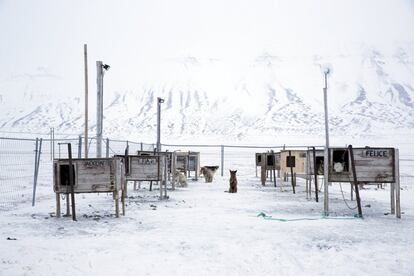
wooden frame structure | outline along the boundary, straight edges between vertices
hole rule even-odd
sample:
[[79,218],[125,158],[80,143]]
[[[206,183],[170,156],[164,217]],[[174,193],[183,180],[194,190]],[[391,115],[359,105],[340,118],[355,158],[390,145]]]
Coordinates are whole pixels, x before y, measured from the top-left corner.
[[396,213],[397,218],[401,218],[400,197],[399,162],[399,153],[398,149],[392,148],[369,147],[357,148],[350,146],[347,148],[329,148],[329,163],[328,182],[347,182],[353,184],[357,200],[359,216],[362,216],[362,209],[359,194],[358,184],[366,184],[391,183],[390,197],[391,201],[391,214]]
[[185,173],[187,177],[191,177],[191,172],[195,172],[195,180],[198,180],[200,168],[200,152],[194,152],[190,151],[186,152],[179,151],[175,151],[174,154],[172,164],[173,170],[178,170]]
[[150,190],[152,190],[152,182],[160,182],[160,198],[167,197],[167,178],[168,172],[167,163],[167,154],[163,153],[158,153],[148,152],[150,153],[139,152],[138,155],[127,155],[123,156],[126,165],[125,174],[125,188],[128,181],[134,181],[134,189],[136,189],[136,182],[140,183],[142,181],[150,181]]
[[[120,195],[121,193],[122,207],[122,212],[125,216],[125,200],[124,179],[125,171],[123,159],[118,157],[111,158],[70,159],[55,159],[53,163],[53,187],[56,194],[56,216],[60,218],[60,195],[63,194],[69,195],[70,193],[74,194],[79,193],[99,193],[103,192],[108,193],[113,193],[113,197],[115,201],[115,207],[116,217],[119,217],[119,203]],[[72,206],[74,209],[74,196],[72,199]]]
[[255,154],[256,160],[256,176],[257,174],[257,167],[260,166],[261,168],[261,182],[263,186],[264,186],[268,177],[270,176],[270,181],[274,181],[274,186],[276,186],[276,172],[277,170],[279,173],[280,168],[280,152],[276,152],[272,151],[261,153],[257,153]]
[[314,147],[309,147],[307,151],[306,158],[306,190],[307,198],[311,198],[312,188],[312,178],[314,179],[315,201],[318,202],[319,200],[319,194],[318,196],[319,188],[318,183],[319,177],[324,175],[324,149],[317,149]]

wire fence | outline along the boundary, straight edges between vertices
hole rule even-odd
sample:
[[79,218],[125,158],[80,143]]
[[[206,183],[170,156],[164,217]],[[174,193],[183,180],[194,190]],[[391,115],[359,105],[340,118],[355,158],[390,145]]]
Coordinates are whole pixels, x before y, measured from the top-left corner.
[[[36,139],[6,138],[0,137],[0,210],[7,210],[18,204],[31,202],[36,178],[38,183],[37,189],[42,190],[38,197],[53,193],[53,159],[58,158],[68,158],[67,144],[72,143],[72,158],[84,158],[86,152],[89,158],[96,157],[97,147],[96,137],[89,138],[87,142],[87,150],[85,153],[85,141],[83,137],[71,138],[56,138],[51,136],[42,140],[43,145],[40,155],[37,177],[35,177]],[[251,145],[247,146],[225,145],[174,145],[162,144],[162,150],[175,151],[193,151],[200,152],[201,166],[219,166],[221,171],[217,173],[225,176],[229,174],[228,170],[243,167],[243,171],[238,172],[239,177],[254,177],[256,173],[255,152],[265,152],[272,149],[279,150],[285,146],[257,146]],[[140,150],[153,151],[155,144],[113,139],[104,139],[102,145],[102,157],[108,157],[119,154],[124,155],[126,147],[130,148],[128,153],[133,154]],[[414,160],[413,155],[400,154],[401,189],[414,191]],[[308,146],[286,146],[286,149],[306,149]]]
[[8,139],[2,138],[0,141],[0,210],[9,208],[17,203],[27,202],[31,200],[34,180],[35,148],[35,140],[31,139]]

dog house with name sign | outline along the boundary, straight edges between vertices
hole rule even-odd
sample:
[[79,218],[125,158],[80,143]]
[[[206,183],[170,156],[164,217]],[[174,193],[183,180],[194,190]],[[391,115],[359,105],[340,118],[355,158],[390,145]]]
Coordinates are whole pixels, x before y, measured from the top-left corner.
[[166,157],[162,155],[129,155],[125,158],[127,158],[126,180],[129,181],[165,181],[165,163]]
[[141,155],[148,156],[161,155],[165,155],[166,157],[167,166],[167,170],[169,174],[172,173],[173,168],[172,167],[172,161],[174,157],[172,157],[176,154],[173,152],[165,151],[161,152],[147,151],[139,151],[138,150],[137,155],[143,156]]
[[[108,193],[112,192],[114,197],[117,217],[119,216],[119,194],[122,190],[122,200],[123,214],[125,213],[124,196],[123,186],[125,173],[124,168],[124,164],[122,158],[116,157],[111,158],[72,159],[73,189],[73,193]],[[56,194],[56,213],[59,218],[60,215],[60,194],[68,194],[72,192],[70,181],[70,159],[55,159],[53,163],[53,181],[54,183],[53,187]]]
[[166,161],[167,155],[158,154],[156,155],[149,155],[145,154],[141,155],[130,155],[124,156],[126,163],[126,181],[138,181],[139,183],[142,181],[150,181],[150,190],[152,190],[152,181],[159,182],[160,186],[160,197],[167,196],[166,180],[167,172]]
[[399,157],[398,149],[392,148],[369,147],[359,148],[354,148],[350,146],[347,148],[329,148],[329,163],[328,182],[346,182],[353,183],[357,199],[359,216],[362,215],[358,184],[366,184],[391,183],[391,213],[394,214],[396,209],[396,214],[397,218],[401,217],[400,199],[399,166]]
[[[395,148],[367,148],[353,148],[353,152],[355,163],[355,169],[358,183],[395,183]],[[348,148],[329,148],[329,167],[328,182],[353,182],[354,180],[351,166],[352,164],[351,157]]]

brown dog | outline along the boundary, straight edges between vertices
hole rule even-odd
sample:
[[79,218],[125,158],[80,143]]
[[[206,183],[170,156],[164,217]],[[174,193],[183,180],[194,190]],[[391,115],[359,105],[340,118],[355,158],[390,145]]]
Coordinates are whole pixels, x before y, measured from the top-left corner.
[[230,170],[230,176],[229,185],[230,183],[229,193],[237,193],[237,178],[236,176],[237,170],[234,171]]

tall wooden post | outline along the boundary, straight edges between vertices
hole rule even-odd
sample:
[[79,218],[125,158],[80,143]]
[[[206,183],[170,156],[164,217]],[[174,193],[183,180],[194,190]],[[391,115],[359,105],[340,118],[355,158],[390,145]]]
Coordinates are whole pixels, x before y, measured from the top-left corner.
[[352,171],[354,183],[356,198],[357,202],[358,212],[359,217],[362,217],[362,213],[361,202],[359,192],[358,182],[356,173],[355,162],[352,146],[353,145],[349,145],[348,148],[350,154]]
[[[291,163],[292,164],[288,164],[290,165],[291,177],[291,183],[294,195],[295,193],[295,187],[293,171],[293,164]],[[291,160],[292,155],[291,157],[291,152],[289,149],[289,157],[290,163],[292,159]]]
[[74,184],[73,173],[74,173],[73,169],[72,156],[72,152],[71,143],[68,143],[68,149],[69,167],[69,181],[71,189],[71,194],[72,212],[72,217],[73,221],[76,221],[75,203],[74,188],[75,182]]
[[84,65],[85,85],[85,126],[84,130],[85,140],[85,144],[84,148],[85,152],[84,154],[85,158],[88,158],[88,71],[87,52],[87,44],[84,44]]
[[396,216],[397,218],[401,218],[401,210],[400,191],[400,181],[399,162],[399,151],[397,148],[395,151],[395,182],[396,200]]
[[315,147],[312,148],[313,156],[314,171],[315,187],[315,199],[317,203],[319,201],[318,196],[318,173],[316,165],[316,152]]

